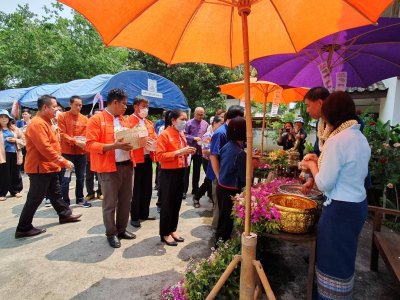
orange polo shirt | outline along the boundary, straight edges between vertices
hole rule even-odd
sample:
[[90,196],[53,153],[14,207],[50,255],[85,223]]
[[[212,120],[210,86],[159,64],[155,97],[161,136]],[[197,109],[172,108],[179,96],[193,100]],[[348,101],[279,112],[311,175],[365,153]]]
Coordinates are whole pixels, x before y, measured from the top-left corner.
[[173,127],[169,126],[158,136],[157,143],[156,159],[159,161],[162,169],[174,169],[187,167],[187,163],[188,155],[175,156],[175,151],[186,147],[187,143],[186,139],[183,132],[179,132],[175,129]]
[[[148,132],[148,137],[154,140],[155,141],[157,140],[157,136],[152,122],[150,120],[144,119],[144,122]],[[144,148],[138,148],[140,149],[133,150],[133,154],[135,162],[138,163],[143,163],[144,161]],[[131,127],[134,127],[138,125],[140,121],[139,117],[138,117],[134,114],[133,114],[129,116],[128,120],[130,123]],[[154,152],[150,152],[150,156],[154,161],[155,157],[155,153]]]
[[[106,111],[101,112],[103,113],[96,114],[89,119],[86,132],[86,151],[90,152],[91,171],[102,173],[107,172],[116,172],[115,150],[111,150],[103,153],[104,144],[112,144],[115,142],[114,125],[114,117]],[[124,127],[130,128],[131,127],[129,123],[123,116],[119,116],[120,123]],[[132,162],[134,162],[133,156],[131,150],[130,154]]]
[[86,151],[74,144],[76,141],[75,136],[86,136],[86,130],[88,119],[87,117],[81,114],[75,115],[69,111],[63,113],[59,115],[57,121],[60,133],[60,137],[61,151],[63,154],[82,155],[86,153]]
[[26,155],[24,168],[26,173],[29,174],[46,173],[59,172],[61,168],[67,166],[67,160],[61,156],[61,150],[59,142],[53,128],[50,120],[39,114],[34,117],[28,126],[25,133],[26,143]]

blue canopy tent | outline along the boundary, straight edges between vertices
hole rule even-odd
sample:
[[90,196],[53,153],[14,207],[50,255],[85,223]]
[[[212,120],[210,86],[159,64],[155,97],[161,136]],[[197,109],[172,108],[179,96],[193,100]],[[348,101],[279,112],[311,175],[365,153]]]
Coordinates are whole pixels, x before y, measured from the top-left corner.
[[52,95],[56,97],[58,101],[64,106],[68,106],[70,97],[76,95],[81,97],[83,101],[83,105],[88,105],[92,103],[94,96],[102,90],[110,78],[111,78],[115,75],[107,74],[102,74],[94,77],[90,79],[82,79],[73,81],[66,83]]
[[149,101],[149,106],[153,108],[170,109],[180,109],[187,110],[189,109],[187,101],[180,89],[171,81],[159,75],[144,71],[124,71],[115,75],[105,74],[98,75],[90,79],[80,79],[60,84],[45,84],[38,86],[29,88],[0,91],[0,103],[1,107],[10,108],[15,99],[19,99],[19,104],[31,108],[37,108],[37,101],[38,97],[45,94],[49,94],[55,96],[60,104],[65,107],[69,106],[69,98],[75,94],[83,98],[83,105],[91,105],[96,94],[100,93],[105,101],[109,91],[114,88],[120,88],[125,90],[128,94],[128,103],[132,104],[135,97],[139,95],[145,96]]
[[42,95],[49,94],[49,95],[57,91],[64,84],[45,84],[33,88],[29,90],[26,94],[19,98],[19,101],[20,105],[31,108],[36,109],[37,107],[37,99]]
[[105,100],[109,91],[114,88],[120,88],[125,90],[129,95],[128,103],[132,104],[135,97],[139,95],[146,97],[149,101],[149,106],[153,108],[176,109],[188,110],[189,109],[187,101],[181,90],[171,81],[163,77],[156,74],[144,71],[126,71],[118,73],[111,78],[104,87],[101,94]]
[[28,88],[23,88],[9,89],[1,91],[0,92],[0,108],[3,109],[11,109],[14,101],[19,99],[28,92],[35,87],[32,87]]

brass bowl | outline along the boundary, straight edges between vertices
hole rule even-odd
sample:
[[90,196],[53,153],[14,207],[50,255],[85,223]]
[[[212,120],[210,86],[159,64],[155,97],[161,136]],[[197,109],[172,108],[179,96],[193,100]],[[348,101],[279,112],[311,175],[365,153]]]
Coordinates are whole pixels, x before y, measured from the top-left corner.
[[281,230],[288,233],[306,233],[312,230],[318,218],[318,203],[315,201],[301,196],[288,194],[275,194],[268,197],[271,203],[275,204],[276,208],[280,211],[281,217],[280,224],[281,222]]

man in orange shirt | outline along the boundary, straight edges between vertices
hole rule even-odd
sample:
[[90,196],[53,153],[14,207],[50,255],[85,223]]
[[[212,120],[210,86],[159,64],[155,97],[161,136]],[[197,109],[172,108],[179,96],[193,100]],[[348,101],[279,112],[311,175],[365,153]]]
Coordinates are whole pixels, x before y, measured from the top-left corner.
[[[84,195],[83,190],[84,186],[86,162],[86,153],[85,149],[86,129],[88,118],[80,113],[82,106],[82,99],[78,96],[72,96],[70,99],[70,110],[59,115],[57,121],[60,132],[60,136],[61,152],[63,157],[73,162],[75,168],[76,180],[75,197],[76,195],[76,204],[80,205],[86,208],[92,207],[90,203],[84,200]],[[63,168],[61,175],[62,179],[61,188],[64,201],[70,206],[69,187],[71,179],[71,175],[70,171],[68,176],[64,175],[67,174]]]
[[58,175],[62,167],[71,170],[74,166],[72,162],[67,160],[61,156],[60,147],[57,137],[52,127],[51,120],[55,115],[57,103],[55,98],[49,95],[45,95],[38,98],[37,105],[39,111],[28,126],[25,134],[27,154],[25,164],[25,172],[29,175],[30,185],[26,202],[21,213],[18,225],[15,234],[15,238],[29,237],[44,233],[47,229],[39,228],[35,228],[32,224],[33,217],[37,209],[41,203],[46,194],[50,200],[52,205],[57,212],[60,224],[79,221],[81,214],[74,215],[67,204],[62,200],[61,190]]
[[140,148],[133,151],[134,159],[136,163],[135,170],[133,194],[131,205],[131,225],[135,227],[142,227],[139,220],[155,220],[155,217],[149,217],[149,209],[152,193],[152,180],[153,168],[152,163],[155,157],[155,149],[157,137],[152,122],[146,119],[148,114],[149,102],[146,98],[137,95],[133,103],[134,113],[128,117],[131,127],[140,126],[145,126],[148,134],[148,140],[147,144],[144,148]]
[[116,248],[122,247],[119,239],[133,239],[137,237],[126,229],[129,218],[130,204],[132,198],[133,184],[133,171],[134,161],[132,155],[132,148],[129,142],[125,142],[121,139],[116,140],[115,136],[115,132],[122,130],[127,127],[130,127],[129,123],[124,119],[123,115],[126,110],[128,97],[126,93],[120,89],[111,89],[107,97],[107,107],[102,113],[96,114],[89,119],[86,134],[87,141],[86,145],[86,149],[90,154],[91,170],[97,172],[101,185],[104,198],[102,204],[103,220],[106,230],[107,239],[111,247]]

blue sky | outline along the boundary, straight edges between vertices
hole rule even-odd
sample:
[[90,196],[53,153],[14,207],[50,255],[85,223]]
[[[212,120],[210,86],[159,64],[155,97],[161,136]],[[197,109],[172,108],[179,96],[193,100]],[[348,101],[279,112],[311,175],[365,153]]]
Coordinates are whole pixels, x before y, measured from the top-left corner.
[[[57,2],[54,0],[1,0],[0,3],[0,11],[6,13],[10,13],[16,10],[18,4],[23,5],[27,3],[29,4],[29,7],[31,11],[39,15],[39,16],[45,13],[42,8],[44,6],[51,7],[51,3]],[[66,17],[71,14],[71,9],[66,6],[62,14],[62,16]]]

